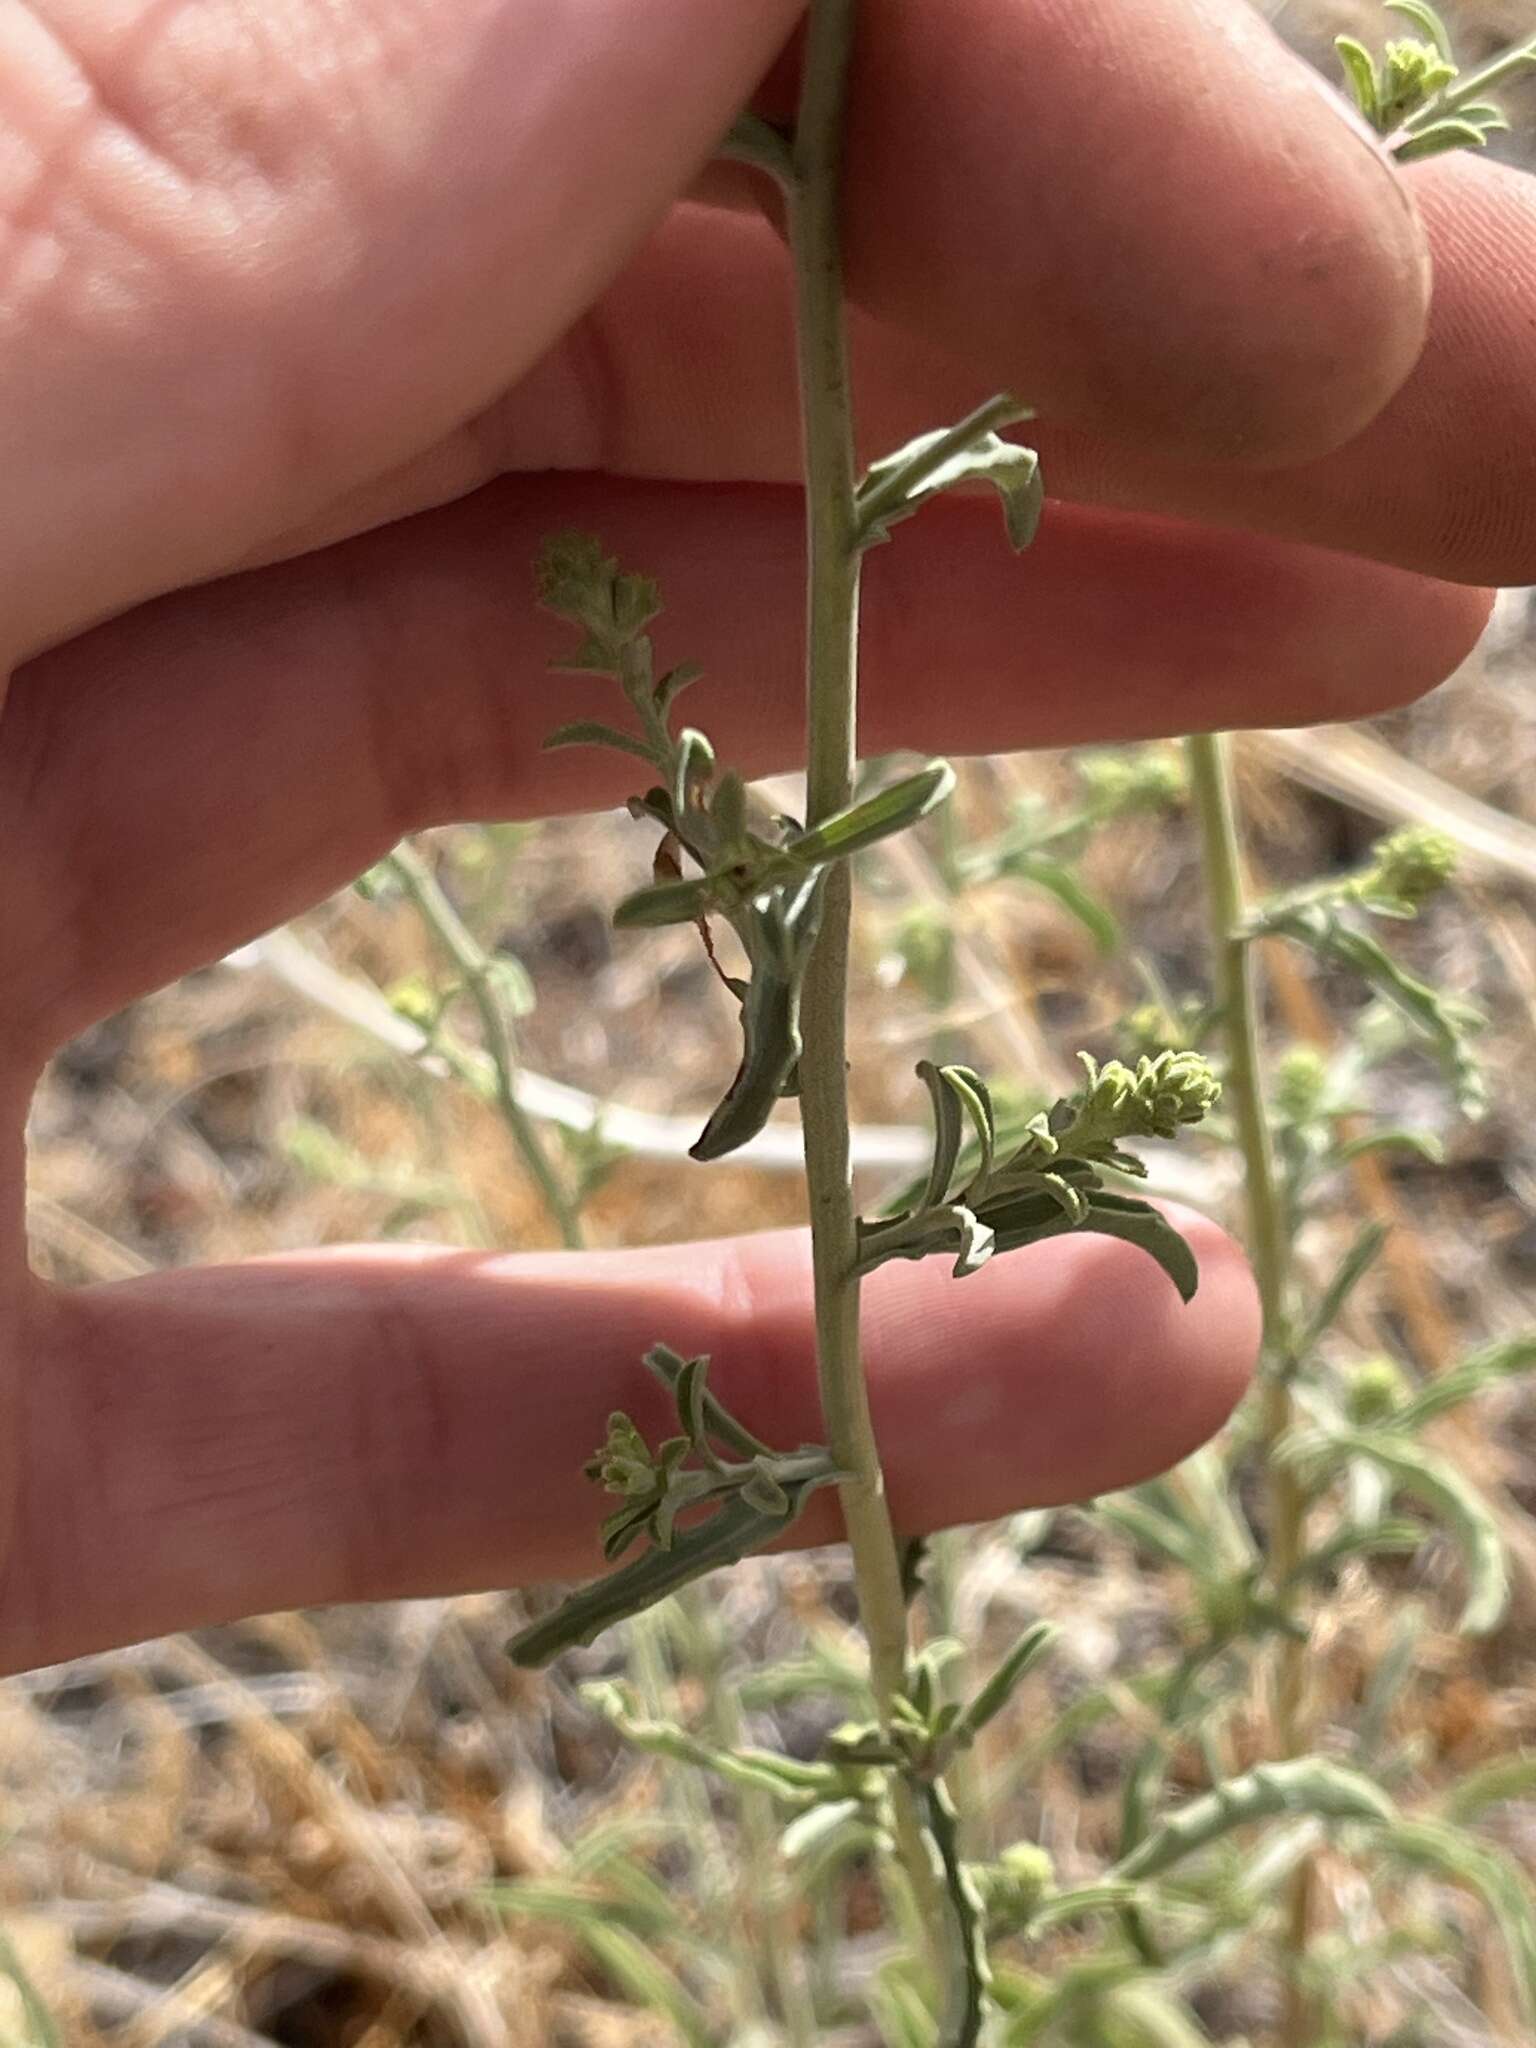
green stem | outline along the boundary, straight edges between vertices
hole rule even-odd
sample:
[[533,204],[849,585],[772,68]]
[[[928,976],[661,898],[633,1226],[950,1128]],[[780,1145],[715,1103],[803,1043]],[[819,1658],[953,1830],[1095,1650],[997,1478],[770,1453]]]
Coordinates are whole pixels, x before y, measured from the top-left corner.
[[[727,1963],[732,1982],[733,2017],[739,2029],[748,2033],[766,2017],[753,1948],[739,1938],[730,1858],[703,1775],[694,1769],[667,1769],[659,1775],[662,1807],[669,1808],[691,1861],[694,1892],[711,1927],[717,1952]],[[628,1664],[644,1714],[655,1721],[674,1720],[677,1704],[667,1655],[673,1602],[648,1607],[631,1618],[627,1633]]]
[[[1259,1291],[1263,1321],[1261,1442],[1265,1452],[1269,1514],[1268,1573],[1276,1599],[1286,1605],[1306,1544],[1307,1495],[1295,1474],[1272,1454],[1293,1423],[1292,1367],[1286,1307],[1291,1247],[1275,1164],[1265,1096],[1254,947],[1244,931],[1247,902],[1229,743],[1224,734],[1191,735],[1186,746],[1200,831],[1215,970],[1215,991],[1226,1042],[1225,1096],[1234,1118],[1244,1165],[1248,1249]],[[1312,2005],[1300,1985],[1300,1967],[1310,1938],[1313,1894],[1310,1865],[1302,1864],[1290,1882],[1285,1910],[1290,1965],[1281,2035],[1282,2048],[1311,2048],[1314,2036]],[[1273,1694],[1275,1750],[1284,1759],[1305,1753],[1306,1733],[1302,1711],[1307,1651],[1305,1643],[1287,1639],[1279,1651]]]
[[[839,213],[845,91],[857,0],[817,0],[810,14],[794,152],[796,177],[790,204],[790,236],[797,281],[797,320],[807,514],[807,824],[812,827],[852,802],[855,771],[859,575],[851,392],[843,311]],[[908,1646],[906,1601],[862,1364],[856,1218],[852,1196],[847,1088],[846,1011],[851,913],[851,871],[840,861],[827,873],[821,929],[803,985],[800,1089],[812,1241],[819,1384],[828,1448],[847,1478],[840,1487],[879,1722],[888,1728],[893,1700],[905,1688]],[[942,1890],[911,1789],[897,1776],[891,1792],[903,1861],[929,1928],[944,1925]]]
[[[856,769],[856,652],[860,559],[855,543],[852,414],[842,307],[838,213],[843,91],[855,15],[854,0],[822,0],[812,10],[796,153],[798,180],[791,215],[800,304],[799,326],[808,529],[808,825],[812,826],[851,803]],[[871,1652],[873,1683],[882,1724],[906,1676],[907,1613],[860,1353],[859,1296],[848,1131],[846,1012],[851,910],[851,867],[837,862],[828,873],[821,930],[804,982],[801,1098],[811,1219],[821,1400],[832,1457],[851,1476],[840,1489]]]
[[1484,99],[1488,92],[1527,66],[1536,64],[1536,37],[1532,37],[1506,51],[1474,71],[1461,74],[1425,105],[1401,122],[1400,133],[1412,134],[1442,119],[1451,118],[1470,103]]
[[493,981],[494,962],[465,924],[413,844],[403,841],[387,859],[387,865],[458,973],[478,1012],[495,1079],[494,1103],[567,1248],[580,1248],[584,1238],[578,1210],[543,1148],[533,1122],[516,1098],[517,1051],[513,1030]]
[[[759,1959],[789,2048],[815,2048],[820,2036],[815,2000],[800,1938],[797,1907],[778,1848],[779,1826],[771,1797],[766,1792],[742,1790],[735,1801],[745,1853],[734,1886],[738,1926],[752,1956]],[[728,1639],[718,1605],[700,1597],[699,1587],[688,1588],[673,1601],[674,1618],[689,1629],[688,1643],[679,1642],[680,1653],[689,1653],[690,1668],[703,1673],[707,1690],[706,1724],[712,1740],[724,1750],[740,1749],[744,1738],[742,1711],[730,1664]]]

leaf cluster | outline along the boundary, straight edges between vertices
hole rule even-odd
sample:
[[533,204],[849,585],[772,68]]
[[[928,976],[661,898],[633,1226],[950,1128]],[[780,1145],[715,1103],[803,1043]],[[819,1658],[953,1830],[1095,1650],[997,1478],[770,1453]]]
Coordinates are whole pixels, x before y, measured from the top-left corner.
[[553,1614],[522,1630],[507,1647],[515,1663],[540,1665],[723,1565],[735,1562],[775,1540],[796,1520],[810,1494],[842,1477],[826,1450],[813,1446],[777,1454],[742,1425],[707,1389],[708,1357],[685,1358],[661,1344],[646,1354],[645,1363],[672,1396],[679,1429],[652,1450],[628,1414],[611,1414],[606,1439],[584,1468],[587,1477],[621,1500],[602,1525],[604,1557],[612,1563],[644,1535],[649,1545],[637,1559],[565,1599]]
[[870,1271],[893,1258],[916,1259],[938,1252],[954,1255],[956,1277],[972,1274],[996,1254],[1083,1229],[1138,1245],[1159,1261],[1185,1300],[1192,1298],[1199,1277],[1186,1241],[1151,1204],[1109,1189],[1103,1174],[1142,1175],[1146,1168],[1124,1141],[1150,1137],[1166,1139],[1201,1120],[1220,1095],[1210,1066],[1196,1053],[1170,1051],[1139,1059],[1134,1069],[1081,1054],[1086,1079],[1078,1094],[1029,1119],[1021,1135],[1003,1147],[990,1089],[970,1067],[922,1062],[917,1069],[929,1092],[934,1120],[934,1152],[927,1176],[895,1213],[859,1225],[860,1270]]
[[731,927],[747,960],[744,978],[716,971],[739,1005],[743,1044],[738,1072],[691,1150],[697,1160],[715,1160],[742,1146],[763,1127],[778,1100],[798,1092],[801,988],[820,925],[824,871],[922,818],[949,795],[955,777],[947,762],[938,761],[807,829],[792,818],[762,814],[736,770],[719,768],[710,742],[697,728],[672,729],[676,698],[701,672],[687,665],[656,676],[647,626],[659,611],[659,595],[649,579],[624,573],[589,536],[566,534],[549,541],[541,559],[538,588],[545,604],[581,628],[585,636],[578,653],[559,666],[609,675],[619,682],[638,720],[635,732],[592,719],[570,722],[549,735],[546,746],[605,745],[645,762],[659,780],[629,803],[632,814],[662,827],[653,884],[626,898],[614,915],[620,929],[694,924],[713,962],[709,920],[717,916]]
[[1347,86],[1360,113],[1386,141],[1392,155],[1404,162],[1463,148],[1484,149],[1491,135],[1508,129],[1509,123],[1500,106],[1485,95],[1522,65],[1536,62],[1536,36],[1467,75],[1462,74],[1445,23],[1427,0],[1385,0],[1386,7],[1407,19],[1421,35],[1389,41],[1379,59],[1354,36],[1341,35],[1334,39]]
[[1252,911],[1243,929],[1248,939],[1283,938],[1303,948],[1322,962],[1351,971],[1383,1002],[1396,1011],[1443,1067],[1463,1115],[1480,1114],[1486,1098],[1470,1040],[1484,1021],[1477,1009],[1412,975],[1362,923],[1362,914],[1410,919],[1453,872],[1454,848],[1442,834],[1409,827],[1376,846],[1370,861],[1355,873],[1271,897]]

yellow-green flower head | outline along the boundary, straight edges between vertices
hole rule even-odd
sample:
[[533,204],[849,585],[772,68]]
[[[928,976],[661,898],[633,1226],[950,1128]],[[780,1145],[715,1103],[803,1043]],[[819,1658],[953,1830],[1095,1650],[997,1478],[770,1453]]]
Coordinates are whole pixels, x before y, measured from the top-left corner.
[[1353,1368],[1346,1383],[1345,1404],[1350,1420],[1357,1424],[1366,1425],[1385,1421],[1399,1409],[1411,1391],[1403,1372],[1391,1358],[1379,1357],[1363,1361]]
[[609,1416],[607,1439],[586,1467],[588,1475],[599,1481],[606,1491],[625,1497],[639,1498],[655,1489],[658,1476],[654,1459],[641,1434],[631,1419],[621,1411]]
[[1389,41],[1383,54],[1380,85],[1382,126],[1389,129],[1415,111],[1457,77],[1457,67],[1447,61],[1432,44],[1415,39]]
[[1100,1066],[1087,1054],[1079,1054],[1088,1077],[1070,1132],[1062,1137],[1063,1149],[1074,1149],[1086,1143],[1114,1143],[1126,1138],[1147,1137],[1173,1138],[1180,1126],[1197,1124],[1220,1097],[1220,1085],[1209,1063],[1198,1052],[1169,1049],[1154,1056],[1141,1056],[1134,1070],[1115,1060]]
[[1281,1113],[1290,1124],[1306,1124],[1320,1112],[1327,1094],[1329,1074],[1326,1059],[1312,1047],[1298,1046],[1290,1049],[1281,1057],[1276,1070],[1276,1101]]
[[1454,873],[1459,853],[1455,842],[1447,835],[1428,827],[1406,827],[1381,842],[1375,850],[1374,879],[1381,892],[1416,906],[1438,891]]

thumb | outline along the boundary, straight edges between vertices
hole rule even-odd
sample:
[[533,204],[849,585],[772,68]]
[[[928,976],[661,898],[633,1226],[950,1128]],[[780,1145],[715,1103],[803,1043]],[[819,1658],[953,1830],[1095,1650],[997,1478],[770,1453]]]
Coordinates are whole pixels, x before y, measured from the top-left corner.
[[218,573],[352,489],[448,435],[530,365],[598,294],[703,161],[795,22],[798,0],[721,8],[716,0],[567,0],[557,9],[516,0],[405,0],[391,7],[292,0],[100,7],[87,0],[36,0],[0,25],[7,151],[0,155],[0,438],[6,494],[0,509],[0,609],[12,662],[137,599]]

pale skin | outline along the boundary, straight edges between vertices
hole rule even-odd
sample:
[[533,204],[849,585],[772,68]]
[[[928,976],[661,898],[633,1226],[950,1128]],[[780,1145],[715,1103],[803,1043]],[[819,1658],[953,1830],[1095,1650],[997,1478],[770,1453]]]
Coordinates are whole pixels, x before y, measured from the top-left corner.
[[[815,1432],[806,1246],[794,1236],[591,1258],[336,1250],[59,1294],[28,1275],[22,1217],[22,1118],[41,1065],[68,1035],[337,889],[414,827],[610,804],[624,791],[603,756],[539,756],[541,733],[601,701],[541,673],[561,636],[531,605],[529,563],[547,530],[580,523],[663,584],[667,656],[708,663],[700,714],[728,758],[762,771],[799,757],[797,451],[782,250],[746,174],[700,173],[738,104],[787,105],[797,0],[262,0],[8,0],[0,24],[0,726],[0,1108],[8,1119],[0,1248],[0,1664],[12,1669],[257,1609],[529,1581],[591,1566],[597,1505],[577,1472],[614,1405],[650,1415],[638,1355],[654,1339],[715,1353],[720,1390],[760,1433],[788,1443]],[[870,562],[867,744],[967,750],[1364,714],[1433,687],[1471,648],[1493,583],[1536,580],[1536,183],[1494,166],[1449,158],[1396,177],[1237,0],[868,0],[853,97],[847,225],[860,394],[871,452],[1008,386],[1037,404],[1053,504],[1037,551],[1015,563],[981,505],[933,508]],[[1040,1248],[955,1286],[940,1263],[883,1272],[869,1288],[869,1363],[896,1519],[912,1530],[1103,1489],[1165,1465],[1218,1426],[1252,1367],[1257,1313],[1236,1248],[1201,1223],[1202,1292],[1188,1311],[1139,1253],[1096,1240]]]

